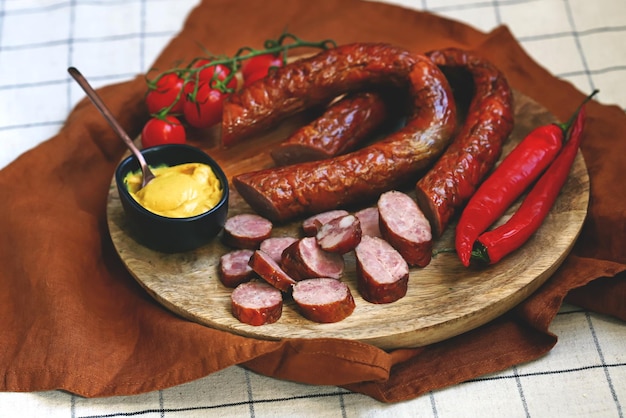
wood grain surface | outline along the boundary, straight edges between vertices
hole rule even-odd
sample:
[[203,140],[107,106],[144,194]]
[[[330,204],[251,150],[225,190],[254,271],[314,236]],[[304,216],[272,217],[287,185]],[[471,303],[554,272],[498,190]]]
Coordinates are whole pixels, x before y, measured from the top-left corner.
[[[438,254],[427,268],[411,268],[407,296],[394,303],[382,305],[371,304],[359,296],[356,286],[353,252],[345,255],[346,269],[343,279],[353,292],[356,304],[353,314],[343,321],[332,324],[318,324],[301,317],[290,298],[286,298],[282,316],[276,323],[257,327],[240,323],[230,313],[230,289],[223,286],[219,280],[217,270],[220,256],[229,250],[217,238],[211,243],[195,251],[178,254],[162,254],[139,245],[128,232],[128,226],[113,181],[110,190],[107,211],[110,234],[115,247],[126,267],[147,292],[166,308],[183,317],[207,326],[246,336],[263,339],[302,338],[341,338],[361,341],[386,349],[422,346],[443,340],[480,326],[509,310],[527,297],[549,278],[570,251],[581,229],[587,210],[589,195],[589,180],[584,160],[579,152],[570,176],[546,221],[526,245],[494,266],[486,268],[464,268],[453,253]],[[203,138],[195,144],[202,147],[221,164],[229,178],[238,173],[273,165],[267,151],[301,121],[295,118],[270,133],[227,150],[217,147],[218,132],[204,132]],[[555,120],[543,107],[526,96],[515,93],[515,129],[504,149],[504,156],[533,128]],[[231,186],[230,215],[252,211]],[[274,228],[273,236],[300,236],[300,220]],[[435,249],[453,248],[453,224],[435,244]],[[509,217],[517,204],[502,219]]]

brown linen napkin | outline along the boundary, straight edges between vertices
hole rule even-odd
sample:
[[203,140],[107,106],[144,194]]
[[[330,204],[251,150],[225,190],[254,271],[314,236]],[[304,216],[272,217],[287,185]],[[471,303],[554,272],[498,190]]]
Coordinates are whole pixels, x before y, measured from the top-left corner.
[[[0,172],[3,202],[0,208],[0,316],[5,324],[0,330],[0,391],[26,391],[61,389],[88,397],[135,394],[160,389],[193,380],[237,363],[266,375],[308,383],[339,385],[389,403],[412,398],[433,389],[444,387],[537,358],[551,349],[558,339],[548,329],[565,296],[584,307],[626,320],[626,276],[625,231],[626,189],[613,187],[621,182],[621,157],[626,151],[626,116],[620,108],[591,103],[588,108],[589,121],[582,147],[591,178],[591,199],[589,215],[578,243],[559,271],[538,291],[514,310],[475,330],[431,346],[387,352],[359,342],[338,339],[263,341],[231,335],[178,318],[153,301],[124,269],[113,248],[106,225],[106,201],[113,170],[123,152],[123,146],[91,104],[84,100],[73,110],[58,135],[24,155]],[[358,41],[385,41],[417,51],[453,46],[473,49],[490,59],[504,71],[514,88],[542,104],[560,120],[566,119],[585,95],[570,85],[555,78],[528,57],[504,27],[486,35],[467,26],[426,13],[415,12],[383,4],[355,0],[285,1],[205,0],[190,15],[181,33],[173,39],[154,65],[164,69],[181,59],[187,60],[201,54],[200,44],[212,52],[232,54],[242,45],[258,46],[286,29],[305,39],[333,38],[339,43]],[[102,97],[129,132],[136,136],[148,116],[142,100],[146,88],[141,76],[133,80],[101,89]]]

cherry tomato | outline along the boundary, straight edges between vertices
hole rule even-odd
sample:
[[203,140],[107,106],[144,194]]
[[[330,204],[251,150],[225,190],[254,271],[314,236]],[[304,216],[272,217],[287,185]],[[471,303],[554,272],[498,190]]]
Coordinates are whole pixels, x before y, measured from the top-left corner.
[[[217,80],[225,80],[230,73],[231,72],[229,67],[220,63],[215,65],[209,66],[199,71],[198,78],[199,82],[210,82],[214,80],[214,75]],[[193,68],[199,68],[204,66],[211,63],[211,61],[207,59],[200,59],[194,63]],[[235,76],[228,82],[227,87],[233,89],[237,89],[237,80]]]
[[156,84],[156,89],[149,91],[145,99],[148,109],[151,114],[159,113],[163,109],[169,107],[172,103],[176,102],[170,111],[170,113],[178,113],[182,112],[183,99],[182,94],[179,95],[184,83],[184,80],[174,73],[168,73],[159,78]]
[[185,130],[178,118],[167,114],[164,119],[156,118],[151,118],[144,126],[142,132],[142,142],[143,148],[146,148],[164,144],[186,144],[186,135]]
[[219,90],[211,88],[208,83],[200,83],[194,101],[193,94],[187,94],[183,108],[183,113],[186,120],[191,126],[198,128],[208,128],[220,122],[222,118],[223,108],[223,102],[227,95]]
[[258,80],[266,77],[268,73],[267,69],[266,71],[258,71],[253,73],[249,73],[247,77],[244,79],[243,86],[246,87]]
[[247,59],[242,65],[241,71],[244,81],[244,85],[247,85],[256,79],[265,77],[271,67],[283,67],[283,60],[282,55],[264,54]]

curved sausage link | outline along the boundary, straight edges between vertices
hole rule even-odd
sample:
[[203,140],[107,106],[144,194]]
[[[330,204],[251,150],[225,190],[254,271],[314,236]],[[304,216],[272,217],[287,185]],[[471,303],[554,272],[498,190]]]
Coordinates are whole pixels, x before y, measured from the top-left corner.
[[372,84],[391,84],[402,87],[407,85],[407,78],[415,63],[425,61],[425,57],[416,55],[406,50],[385,44],[375,43],[354,43],[327,50],[308,58],[296,61],[278,69],[263,79],[230,95],[223,104],[222,133],[221,141],[224,146],[230,146],[250,135],[258,133],[274,125],[287,117],[316,105],[324,104],[342,94],[353,91],[362,91]]
[[492,168],[501,154],[503,144],[510,134],[513,126],[513,115],[512,92],[503,74],[489,62],[467,51],[453,48],[429,52],[427,56],[444,71],[465,71],[470,73],[474,86],[474,91],[465,122],[449,147],[433,167],[417,182],[416,189],[417,200],[420,207],[430,221],[434,239],[442,234],[455,211],[469,199],[485,176]]
[[[331,95],[362,87],[369,83],[381,83],[390,80],[397,84],[408,81],[412,107],[405,127],[372,145],[347,154],[317,162],[310,162],[240,174],[232,179],[237,190],[256,212],[274,221],[286,221],[302,215],[317,213],[375,198],[383,192],[415,179],[419,173],[429,168],[448,146],[454,131],[456,116],[456,108],[449,84],[441,71],[427,57],[382,44],[353,44],[324,52],[307,60],[305,64],[295,63],[278,71],[264,83],[253,84],[255,95],[261,95],[260,88],[266,85],[266,96],[272,96],[275,103],[305,103],[309,94],[323,102]],[[237,106],[237,114],[242,115],[257,114],[262,120],[275,119],[269,110],[260,113],[253,102],[244,107]],[[305,86],[300,89],[290,88],[287,93],[283,92],[280,100],[272,87],[278,84]],[[289,81],[291,74],[307,73],[306,83],[300,79]],[[284,113],[292,105],[278,105],[276,113]],[[231,126],[233,111],[231,102],[227,125]]]
[[347,95],[329,106],[322,115],[310,123],[302,127],[270,152],[274,162],[278,165],[285,165],[308,161],[319,160],[336,156],[352,150],[359,144],[377,132],[386,120],[388,115],[386,102],[381,95],[375,92],[357,92]]

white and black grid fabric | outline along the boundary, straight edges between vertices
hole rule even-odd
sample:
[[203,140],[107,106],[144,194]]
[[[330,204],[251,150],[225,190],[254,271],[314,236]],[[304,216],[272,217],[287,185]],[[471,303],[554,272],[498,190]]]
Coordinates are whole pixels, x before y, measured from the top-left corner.
[[[0,393],[0,417],[236,417],[590,417],[626,417],[626,327],[623,322],[566,305],[561,310],[550,328],[560,339],[555,348],[541,359],[445,389],[430,393],[415,400],[388,405],[335,387],[311,386],[267,378],[235,366],[193,382],[143,395],[95,399],[86,399],[59,391],[32,393]],[[188,13],[199,1],[193,0],[0,0],[0,169],[24,152],[55,134],[72,108],[85,95],[67,73],[67,66],[77,66],[95,87],[123,81],[145,72],[163,48],[180,29]],[[600,89],[597,101],[626,108],[626,0],[386,0],[390,3],[431,12],[467,23],[483,31],[489,31],[500,25],[507,25],[526,51],[553,74],[572,83],[582,92]]]

